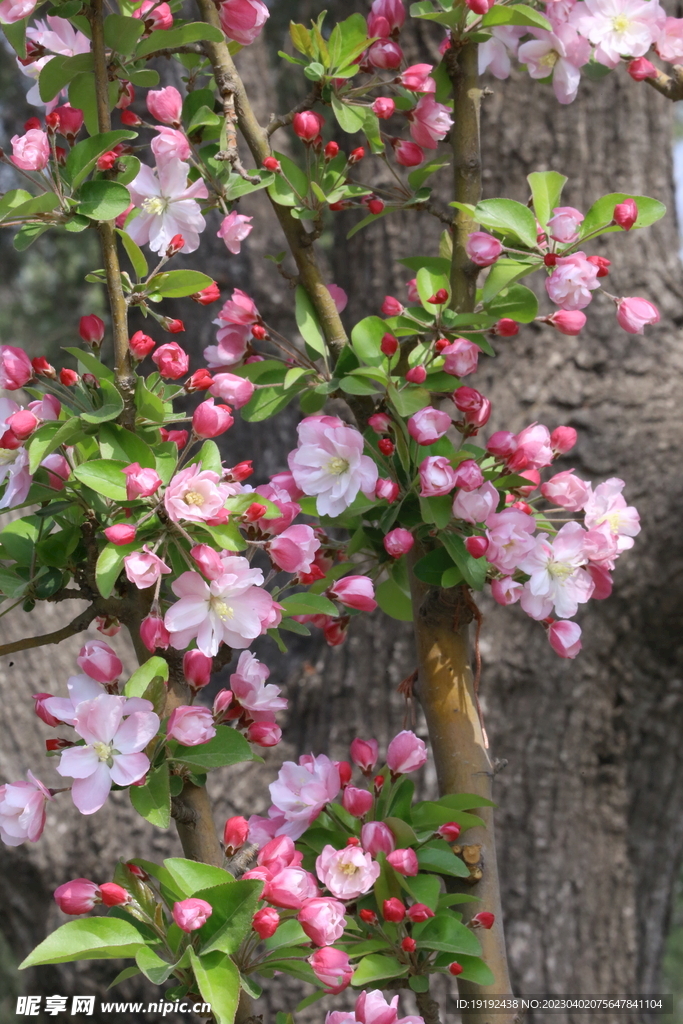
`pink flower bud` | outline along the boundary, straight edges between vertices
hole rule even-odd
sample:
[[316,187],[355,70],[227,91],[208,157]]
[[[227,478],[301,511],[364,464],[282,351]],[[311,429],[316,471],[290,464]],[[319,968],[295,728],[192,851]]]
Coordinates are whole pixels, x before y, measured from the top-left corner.
[[253,395],[255,389],[253,383],[247,379],[230,373],[219,373],[214,376],[212,385],[209,390],[211,395],[222,399],[237,409],[241,408],[249,402]]
[[397,162],[400,166],[409,167],[413,167],[417,166],[423,162],[425,158],[424,150],[417,143],[403,139],[392,139],[391,142]]
[[155,347],[155,343],[153,339],[141,331],[136,331],[129,341],[130,350],[135,359],[140,360],[144,359]]
[[77,108],[72,108],[69,104],[65,104],[56,108],[54,112],[59,115],[59,129],[62,134],[72,143],[82,126],[84,119],[83,111]]
[[586,324],[586,315],[580,310],[558,310],[550,316],[546,318],[546,322],[550,324],[563,335],[570,336],[577,336]]
[[485,555],[489,545],[488,539],[483,536],[477,535],[465,538],[464,543],[467,551],[473,558],[478,559]]
[[485,911],[482,911],[472,917],[470,921],[470,925],[476,927],[481,927],[485,929],[491,929],[495,921],[495,917],[493,913]]
[[79,334],[82,340],[93,347],[99,348],[104,337],[105,329],[104,323],[96,314],[80,317],[79,328]]
[[659,322],[660,314],[656,306],[647,300],[637,297],[627,297],[618,299],[617,306],[617,321],[624,330],[632,334],[644,334],[644,326]]
[[648,78],[657,78],[658,74],[657,68],[648,60],[644,57],[639,57],[629,62],[627,66],[627,73],[636,81],[642,81]]
[[93,882],[84,878],[77,878],[61,885],[54,892],[55,901],[62,912],[69,915],[78,915],[88,913],[99,901],[99,887]]
[[510,577],[506,577],[505,579],[492,581],[491,586],[492,595],[495,601],[499,604],[505,606],[516,603],[520,599],[524,585],[515,581]]
[[427,752],[424,742],[420,739],[410,730],[405,730],[396,735],[390,743],[387,752],[387,764],[393,775],[405,774],[417,770],[427,762]]
[[282,736],[282,732],[279,726],[274,722],[261,721],[252,723],[248,728],[246,733],[246,737],[248,741],[262,747],[268,748],[277,745],[280,741]]
[[392,296],[386,295],[381,306],[381,311],[384,316],[399,316],[403,311],[404,307],[397,299]]
[[121,886],[113,882],[108,882],[100,885],[99,889],[102,903],[109,907],[123,905],[130,902],[131,897],[127,890]]
[[230,706],[233,700],[233,692],[228,689],[221,689],[214,699],[213,708],[214,715],[218,716],[223,714]]
[[577,623],[565,620],[559,620],[552,623],[548,630],[548,639],[554,651],[561,657],[571,659],[577,656],[582,648],[581,635],[581,628]]
[[376,485],[375,492],[375,496],[381,500],[385,500],[390,504],[394,502],[398,496],[399,492],[399,488],[397,483],[391,479],[379,478]]
[[491,437],[486,446],[486,450],[491,454],[500,459],[507,459],[517,451],[518,443],[515,434],[508,431],[497,431]]
[[35,702],[34,710],[36,715],[47,725],[53,727],[57,726],[61,724],[61,720],[57,719],[49,712],[45,706],[45,701],[54,697],[49,693],[41,692],[32,696]]
[[383,335],[380,345],[380,348],[383,354],[389,358],[391,358],[397,351],[399,347],[398,339],[394,335],[387,333]]
[[105,684],[111,683],[123,673],[123,664],[110,646],[103,641],[91,640],[82,647],[76,660],[79,667],[86,675],[100,683]]
[[555,454],[565,454],[571,450],[575,445],[577,441],[577,433],[574,428],[566,426],[559,426],[550,434],[550,446]]
[[211,906],[206,900],[195,898],[190,898],[174,903],[172,910],[172,915],[175,922],[182,931],[189,933],[202,927],[214,911]]
[[436,91],[436,85],[435,80],[431,77],[431,73],[434,69],[433,65],[424,63],[422,64],[417,64],[407,67],[400,77],[401,85],[408,90],[420,93],[432,93]]
[[391,853],[395,848],[395,842],[393,834],[389,828],[385,823],[374,821],[363,825],[361,831],[361,842],[364,849],[374,857],[380,852],[387,854]]
[[269,15],[269,11],[263,0],[224,0],[219,7],[221,26],[227,37],[245,46],[253,43],[260,33]]
[[195,706],[181,706],[174,709],[168,721],[167,732],[168,739],[174,739],[186,746],[193,746],[205,743],[212,739],[216,734],[212,713],[208,708]]
[[408,419],[408,433],[421,445],[430,445],[434,443],[446,433],[452,422],[451,418],[447,413],[428,406],[421,409]]
[[515,337],[519,332],[519,328],[520,326],[518,322],[509,318],[502,318],[493,326],[493,331],[496,335],[504,337]]
[[345,787],[342,799],[342,807],[355,817],[361,818],[369,812],[373,805],[374,799],[373,795],[366,790],[350,786]]
[[161,479],[156,470],[147,467],[143,468],[137,463],[133,463],[122,470],[126,477],[126,496],[128,500],[132,500],[153,495],[162,483]]
[[441,348],[441,353],[444,358],[443,370],[447,373],[459,377],[463,377],[476,371],[480,349],[473,343],[463,338],[457,338],[453,342]]
[[362,611],[371,612],[378,606],[374,596],[374,586],[372,580],[365,576],[348,576],[336,581],[329,590],[329,595],[347,607]]
[[149,614],[142,622],[140,628],[140,636],[146,648],[152,653],[157,649],[167,649],[170,643],[170,633],[166,628],[163,620],[159,614]]
[[121,523],[122,524],[115,524],[107,528],[103,531],[108,541],[118,546],[126,545],[135,541],[136,531],[135,526]]
[[26,409],[13,414],[7,421],[8,427],[17,438],[22,441],[27,439],[36,429],[39,425],[39,420],[33,413]]
[[385,39],[379,39],[370,46],[367,51],[367,60],[370,65],[381,70],[392,70],[399,67],[403,58],[403,52],[399,44],[392,40],[384,38]]
[[190,551],[191,556],[205,577],[210,580],[215,580],[225,573],[225,568],[218,553],[211,546],[204,544],[197,544]]
[[269,907],[265,907],[255,913],[252,922],[252,927],[262,940],[267,939],[274,935],[280,923],[280,917],[278,913],[274,908]]
[[341,938],[345,927],[345,905],[336,899],[316,897],[307,901],[296,917],[306,934],[315,945],[322,947],[331,947],[334,942]]
[[466,4],[470,10],[477,14],[483,15],[487,13],[493,5],[494,0],[466,0]]
[[168,86],[160,89],[148,92],[146,99],[147,107],[151,115],[157,120],[175,127],[179,126],[182,115],[182,98],[176,87]]
[[243,816],[235,816],[228,819],[225,824],[223,838],[226,856],[233,856],[235,852],[243,846],[247,840],[249,831],[249,823]]
[[426,905],[422,903],[417,903],[408,908],[407,913],[408,918],[414,923],[420,923],[429,919],[435,916],[434,911]]
[[450,822],[440,826],[437,830],[437,834],[444,838],[447,842],[452,843],[456,842],[461,832],[461,826],[454,822]]
[[460,463],[455,469],[454,473],[455,483],[458,487],[467,492],[472,491],[481,486],[484,482],[484,477],[478,464],[475,460],[469,459]]
[[309,110],[296,113],[292,122],[293,130],[297,136],[307,143],[311,143],[320,133],[324,124],[324,119],[318,114]]
[[193,649],[185,653],[183,659],[183,671],[186,680],[191,687],[196,690],[208,685],[212,674],[213,662],[212,658],[204,654],[200,650]]
[[213,397],[200,404],[195,410],[192,420],[193,432],[200,438],[213,438],[223,433],[233,425],[234,419],[231,413],[230,407],[223,405],[215,405]]
[[160,346],[153,352],[152,359],[156,365],[161,376],[165,378],[175,380],[185,375],[189,368],[189,357],[177,342],[171,342]]
[[391,557],[397,558],[405,554],[413,547],[414,539],[411,533],[407,530],[403,528],[396,528],[388,533],[384,538],[383,543],[385,549]]
[[414,850],[410,848],[399,849],[393,851],[387,855],[387,862],[400,874],[404,876],[414,876],[418,874],[419,868],[417,856]]
[[427,375],[426,369],[423,365],[419,365],[412,368],[405,374],[406,381],[418,385],[423,383],[426,379]]
[[585,217],[580,211],[572,207],[558,207],[553,209],[553,216],[548,222],[549,233],[551,238],[563,244],[569,244],[577,241],[580,233],[579,228]]
[[59,379],[62,384],[66,386],[72,386],[79,382],[79,376],[76,372],[69,368],[62,368],[59,373]]
[[118,619],[113,616],[98,616],[95,620],[97,630],[105,636],[115,636],[121,630],[121,625]]
[[25,385],[34,375],[33,365],[24,351],[14,346],[0,345],[0,389],[11,390],[17,390]]
[[316,977],[323,985],[326,991],[332,994],[337,994],[349,986],[354,971],[348,954],[331,946],[327,946],[317,950],[308,960]]
[[11,159],[15,166],[22,170],[39,171],[44,170],[50,160],[50,144],[46,135],[42,130],[30,129],[24,136],[14,135],[11,140],[13,151]]
[[350,753],[352,761],[366,773],[370,772],[376,764],[378,759],[378,744],[376,740],[364,740],[359,738],[355,738],[350,745]]
[[395,113],[395,101],[389,97],[378,97],[372,105],[372,109],[378,118],[383,119],[388,119]]
[[613,215],[614,222],[626,231],[630,230],[636,222],[638,217],[638,208],[634,199],[629,198],[620,203],[615,205]]
[[383,901],[382,909],[382,913],[385,920],[394,923],[398,923],[404,920],[406,913],[406,907],[398,898],[394,897]]
[[487,232],[477,231],[470,234],[467,239],[465,247],[466,252],[470,259],[476,266],[483,267],[491,266],[499,257],[503,250],[502,243]]
[[401,947],[403,951],[410,953],[415,951],[417,947],[417,943],[416,940],[409,936],[406,936],[401,942]]

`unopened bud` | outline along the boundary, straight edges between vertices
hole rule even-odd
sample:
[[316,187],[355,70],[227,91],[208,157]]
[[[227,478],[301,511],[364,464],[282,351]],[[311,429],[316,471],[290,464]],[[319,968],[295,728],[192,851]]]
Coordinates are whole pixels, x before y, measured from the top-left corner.
[[172,238],[165,252],[166,257],[171,257],[181,251],[185,244],[184,237],[180,234],[176,234]]
[[380,345],[380,349],[384,355],[390,358],[395,354],[399,347],[399,343],[396,337],[389,333],[383,335]]
[[255,502],[249,506],[244,514],[244,518],[249,522],[255,522],[262,518],[267,513],[267,507],[259,503]]
[[395,444],[391,439],[387,438],[383,438],[378,441],[378,447],[380,452],[384,455],[388,457],[393,456],[395,449]]
[[416,384],[421,384],[426,380],[427,374],[426,367],[420,365],[410,369],[405,375],[406,381]]
[[433,295],[427,300],[431,304],[443,304],[447,302],[449,297],[448,292],[445,288],[440,289]]

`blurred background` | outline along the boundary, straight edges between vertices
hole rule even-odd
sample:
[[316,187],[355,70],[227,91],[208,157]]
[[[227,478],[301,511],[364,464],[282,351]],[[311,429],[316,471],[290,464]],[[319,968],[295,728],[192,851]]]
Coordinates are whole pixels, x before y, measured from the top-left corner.
[[[574,663],[557,660],[539,629],[517,608],[501,609],[482,598],[483,705],[493,754],[508,764],[496,777],[500,858],[513,985],[516,994],[676,993],[676,1024],[683,1024],[683,634],[681,630],[683,543],[681,530],[683,423],[683,291],[674,196],[674,157],[683,192],[683,127],[672,104],[619,69],[599,83],[583,80],[576,103],[560,108],[548,86],[533,83],[518,69],[505,83],[490,79],[482,113],[485,195],[527,200],[526,174],[534,170],[558,169],[570,177],[562,200],[585,211],[598,196],[616,190],[654,196],[668,205],[671,215],[649,230],[602,239],[593,251],[612,259],[610,291],[644,296],[660,306],[662,321],[643,336],[627,335],[616,326],[612,304],[599,296],[590,307],[587,329],[575,339],[532,324],[513,339],[498,339],[498,356],[481,366],[476,384],[494,403],[489,430],[517,430],[534,421],[575,426],[580,442],[564,465],[595,481],[620,475],[642,518],[643,532],[616,572],[614,595],[583,615],[584,651]],[[412,719],[397,686],[415,667],[410,629],[377,613],[358,618],[344,646],[330,650],[318,636],[293,638],[286,658],[266,644],[257,649],[290,702],[283,743],[261,768],[236,766],[211,779],[218,825],[230,814],[264,810],[279,761],[313,750],[341,758],[354,735],[377,737],[381,745]],[[116,972],[112,964],[65,965],[19,974],[14,968],[32,947],[63,920],[52,902],[53,888],[75,875],[105,881],[119,857],[178,855],[179,842],[135,817],[121,792],[95,816],[83,819],[65,800],[49,809],[48,827],[39,844],[0,851],[0,1024],[13,1020],[16,994],[101,994]],[[46,233],[25,253],[16,253],[9,232],[0,234],[0,340],[61,364],[60,347],[77,344],[80,315],[107,315],[103,291],[82,279],[101,264],[95,235]],[[321,246],[329,278],[349,293],[345,325],[378,311],[385,293],[404,299],[408,272],[395,261],[403,256],[435,254],[442,225],[428,214],[389,215],[347,241],[346,234],[362,214],[352,211],[330,216]],[[0,778],[15,781],[30,767],[50,785],[52,768],[43,766],[45,727],[33,714],[32,692],[62,692],[84,636],[0,660]],[[255,228],[238,257],[228,254],[210,218],[199,252],[173,264],[201,269],[217,280],[224,300],[235,286],[252,294],[265,320],[294,337],[290,284],[265,257],[285,248],[267,201],[260,193],[241,201],[240,212],[255,216]],[[274,0],[264,35],[236,58],[260,119],[285,111],[307,93],[307,83],[276,57],[278,48],[290,51],[288,20],[307,22],[324,6],[311,0]],[[235,425],[221,440],[228,464],[253,457],[256,484],[285,466],[299,412],[293,407],[264,425]],[[0,145],[5,147],[36,109],[26,103],[27,79],[0,45]],[[218,305],[203,308],[183,299],[165,311],[184,320],[187,333],[178,337],[199,369],[204,346],[213,343]],[[16,611],[0,619],[0,640],[58,628],[67,613],[51,605],[30,616]],[[408,63],[438,62],[439,28],[416,22],[401,37]],[[307,993],[283,981],[257,1005],[267,1024]],[[110,994],[116,998],[153,1000],[157,990],[130,982]],[[296,1021],[322,1021],[324,1009],[345,1009],[345,994],[317,1004]],[[369,7],[358,0],[332,0],[326,5],[332,20]],[[358,168],[360,180],[381,182],[387,171],[367,160]],[[434,176],[436,202],[449,202],[449,170]],[[169,340],[134,311],[130,332],[143,328],[160,343]],[[281,129],[274,148],[296,155],[296,139]],[[161,62],[162,84],[181,84],[177,66]],[[113,642],[132,669],[132,652],[122,632]],[[16,186],[11,169],[1,164],[0,192]],[[552,1014],[552,1024],[586,1021],[586,1016]],[[614,1023],[635,1024],[648,1018],[620,1013]],[[336,135],[329,115],[325,138]]]

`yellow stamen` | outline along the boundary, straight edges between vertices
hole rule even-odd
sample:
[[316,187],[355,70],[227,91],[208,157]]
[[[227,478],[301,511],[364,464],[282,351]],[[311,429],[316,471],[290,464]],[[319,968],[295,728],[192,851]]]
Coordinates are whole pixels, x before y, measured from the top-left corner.
[[203,506],[205,500],[202,494],[196,491],[188,491],[184,496],[184,501],[187,505],[199,507]]

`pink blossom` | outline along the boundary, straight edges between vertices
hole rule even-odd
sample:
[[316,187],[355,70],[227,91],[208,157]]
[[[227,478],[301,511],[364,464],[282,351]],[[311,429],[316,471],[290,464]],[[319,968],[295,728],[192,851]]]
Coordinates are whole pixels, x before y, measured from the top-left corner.
[[608,524],[613,535],[617,538],[619,552],[633,548],[633,537],[637,536],[641,529],[639,515],[635,507],[628,506],[621,492],[626,484],[620,478],[611,478],[598,486],[585,504],[585,525],[590,530],[604,523]]
[[541,492],[546,499],[554,504],[571,511],[580,511],[591,493],[591,487],[589,483],[574,476],[574,470],[573,469],[556,474],[541,486]]
[[274,602],[270,594],[262,589],[263,575],[260,569],[252,569],[247,559],[235,555],[224,558],[225,574],[208,584],[196,572],[185,572],[172,583],[172,590],[179,600],[167,610],[164,622],[171,635],[171,644],[181,651],[196,637],[198,649],[208,656],[215,656],[222,642],[237,650],[246,648],[273,623]]
[[186,253],[194,252],[199,246],[199,236],[206,226],[197,199],[208,199],[207,187],[201,177],[188,186],[189,165],[179,160],[171,159],[153,169],[146,165],[141,165],[139,173],[129,186],[132,201],[140,210],[140,214],[127,224],[126,231],[138,245],[148,244],[153,253],[163,254],[174,236],[181,234],[185,243],[180,251]]
[[355,738],[350,745],[350,753],[352,761],[365,772],[370,771],[378,761],[378,743],[375,739],[365,740],[359,738]]
[[201,403],[194,411],[192,418],[193,431],[199,438],[211,438],[216,437],[223,433],[235,423],[229,406],[221,404],[216,405],[213,397]]
[[484,478],[478,463],[471,458],[460,463],[454,471],[455,483],[461,490],[469,492],[476,490],[484,484]]
[[271,672],[268,667],[257,659],[251,652],[242,651],[235,671],[230,677],[230,684],[235,701],[248,711],[250,717],[256,721],[262,721],[272,718],[273,713],[287,708],[287,699],[279,696],[280,688],[273,684],[265,684]]
[[366,53],[366,58],[369,64],[374,67],[379,69],[386,70],[395,69],[399,67],[403,58],[403,51],[398,43],[390,39],[379,39],[370,46]]
[[542,29],[533,29],[532,33],[536,38],[520,45],[517,56],[520,63],[526,64],[531,78],[542,79],[552,74],[554,93],[560,104],[569,104],[575,99],[580,81],[580,68],[590,60],[591,48],[588,42],[578,34],[575,27],[568,23],[556,24],[553,33]]
[[[225,325],[217,333],[217,345],[204,348],[204,358],[210,369],[232,366],[240,363],[245,356],[251,337],[251,326]],[[214,323],[224,323],[220,319]]]
[[397,558],[408,552],[414,546],[414,538],[410,532],[404,528],[398,527],[386,534],[383,540],[383,545],[388,554],[393,558]]
[[596,600],[602,600],[607,599],[611,595],[613,587],[612,578],[609,571],[605,566],[588,563],[587,570],[593,580],[595,587],[592,598]]
[[239,254],[241,250],[241,242],[245,240],[253,229],[251,223],[253,217],[240,214],[233,210],[224,218],[216,237],[222,238],[229,251],[234,254]]
[[28,781],[21,781],[0,785],[0,837],[7,846],[18,846],[26,840],[36,842],[40,837],[44,829],[46,817],[45,809],[47,801],[53,799],[47,787],[28,770],[27,775]]
[[293,762],[284,762],[276,781],[270,785],[269,789],[275,812],[283,815],[283,823],[277,830],[278,834],[286,834],[295,839],[299,838],[328,802],[334,799],[340,788],[339,770],[336,764],[323,754],[314,758],[303,755],[300,759],[299,765]]
[[588,261],[584,252],[577,252],[565,257],[559,257],[550,276],[546,278],[545,285],[549,298],[564,310],[576,310],[585,308],[590,302],[592,298],[591,292],[600,287],[597,279],[599,267]]
[[81,649],[77,658],[78,667],[91,678],[102,684],[110,684],[123,673],[123,666],[121,661],[113,650],[106,642],[98,640],[89,640]]
[[191,650],[186,652],[183,658],[183,673],[188,684],[195,690],[204,687],[210,682],[213,666],[212,659],[208,657],[198,650]]
[[138,18],[144,21],[147,29],[148,26],[155,30],[166,30],[172,27],[173,23],[173,18],[170,6],[166,3],[159,3],[154,0],[143,0],[139,7],[132,13],[132,17]]
[[126,476],[126,496],[128,500],[132,500],[153,495],[161,484],[161,479],[155,469],[142,467],[136,462],[125,467],[122,471]]
[[523,469],[540,469],[551,464],[554,456],[550,433],[544,425],[535,423],[523,429],[516,437],[517,447],[515,452],[508,460],[508,467],[517,471]]
[[[43,708],[47,713],[60,721],[70,725],[74,724],[76,712],[80,703],[87,700],[91,700],[101,695],[103,691],[100,684],[85,674],[79,674],[68,679],[67,683],[68,697],[64,698],[50,696],[43,700]],[[142,708],[131,707],[131,710],[145,710]]]
[[282,835],[270,840],[260,851],[257,858],[257,865],[265,868],[271,876],[277,874],[286,867],[301,866],[303,854],[296,850],[293,841],[289,836]]
[[507,577],[501,580],[493,580],[491,584],[491,592],[494,599],[498,604],[505,606],[517,603],[521,596],[524,584],[514,581],[511,577]]
[[338,851],[332,845],[326,845],[316,860],[316,872],[320,880],[335,897],[346,900],[354,899],[370,890],[380,873],[380,865],[360,847],[348,846]]
[[350,959],[348,954],[331,946],[319,948],[308,960],[316,977],[324,986],[327,991],[333,994],[337,994],[345,989],[350,983],[354,970],[350,963]]
[[679,63],[683,57],[683,18],[666,17],[663,28],[656,41],[655,50],[663,60],[673,63]]
[[563,526],[551,542],[547,534],[541,534],[535,539],[533,547],[518,560],[519,568],[530,575],[530,580],[525,584],[521,599],[522,608],[534,619],[545,619],[554,609],[560,618],[569,618],[576,614],[579,604],[588,601],[594,589],[593,580],[583,567],[587,561],[584,551],[585,530],[578,523],[570,522]]
[[31,16],[37,5],[37,0],[3,0],[0,4],[0,24],[13,24]]
[[437,149],[439,141],[443,140],[453,124],[448,107],[435,101],[431,95],[424,94],[412,112],[410,126],[410,133],[415,142],[424,148]]
[[[423,1018],[418,1016],[410,1016],[398,1019],[398,1010],[399,996],[395,995],[389,1004],[380,990],[372,991],[363,991],[358,998],[355,1005],[355,1017],[359,1024],[424,1024]],[[327,1020],[325,1024],[332,1024]]]
[[270,14],[263,0],[226,0],[220,4],[219,11],[221,26],[227,37],[245,46],[253,43],[260,33]]
[[577,336],[586,324],[587,319],[584,313],[579,310],[559,310],[550,315],[545,322],[549,323],[562,334],[569,336]]
[[144,618],[140,626],[140,637],[146,648],[152,653],[158,648],[163,649],[167,649],[170,642],[170,634],[166,628],[160,615],[157,605],[156,612],[153,607],[152,613]]
[[576,242],[579,237],[579,227],[585,218],[581,211],[571,207],[557,207],[552,210],[553,215],[548,222],[549,233],[551,238],[561,243],[567,244]]
[[407,67],[400,77],[401,83],[408,90],[420,93],[434,93],[436,90],[436,83],[434,78],[430,77],[432,71],[434,70],[433,65],[425,64],[418,64]]
[[48,479],[48,486],[56,490],[63,490],[64,484],[71,474],[71,468],[65,457],[57,453],[53,453],[45,458],[40,465],[47,471]]
[[431,445],[444,435],[452,424],[452,420],[448,413],[428,406],[419,410],[408,421],[408,433],[421,445]]
[[309,416],[298,424],[299,445],[288,457],[289,467],[296,483],[307,494],[317,496],[317,512],[322,515],[338,516],[352,503],[360,490],[369,497],[373,497],[378,475],[377,467],[370,457],[363,455],[364,442],[361,434],[354,428],[346,426],[338,418],[329,416]]
[[54,892],[54,898],[59,908],[63,913],[76,916],[90,912],[97,903],[101,902],[100,891],[96,883],[84,878],[77,878],[59,886]]
[[517,509],[507,509],[499,513],[494,512],[486,518],[488,546],[486,559],[504,574],[511,574],[517,568],[519,561],[534,548],[533,534],[535,529],[535,520]]
[[144,701],[150,710],[132,712],[126,715],[127,698],[103,693],[100,697],[80,703],[76,711],[74,725],[76,733],[86,741],[86,745],[69,748],[63,752],[57,770],[60,775],[73,778],[72,800],[82,814],[92,814],[102,807],[113,783],[125,787],[141,779],[149,768],[150,762],[143,750],[159,730],[159,718],[151,709],[151,703]]
[[191,706],[179,706],[173,710],[169,719],[167,729],[167,738],[173,739],[186,746],[194,746],[208,742],[216,735],[216,731],[211,710],[205,707]]
[[266,748],[276,746],[280,741],[282,737],[282,731],[278,725],[273,721],[260,721],[258,722],[252,722],[248,727],[246,733],[246,737],[249,742]]
[[244,292],[237,288],[233,290],[231,299],[225,302],[215,322],[221,326],[228,325],[238,325],[243,326],[255,324],[260,319],[258,311],[253,300]]
[[[647,300],[637,297],[628,297],[617,300],[617,321],[624,330],[632,334],[643,334],[645,326],[659,322],[660,314],[656,306]],[[649,0],[650,3],[656,0]]]
[[455,473],[448,458],[444,456],[429,456],[423,460],[419,467],[420,482],[421,486],[420,495],[426,497],[441,496],[449,493],[455,487],[456,481]]
[[548,639],[554,651],[562,658],[575,658],[582,648],[581,637],[581,628],[577,623],[564,620],[552,622],[548,630]]
[[280,569],[292,573],[301,572],[310,573],[311,565],[320,546],[320,542],[311,527],[307,525],[295,525],[289,527],[268,543],[268,552],[271,558]]
[[174,903],[172,910],[173,919],[182,931],[189,933],[202,927],[214,911],[211,904],[200,898],[193,897]]
[[46,167],[50,158],[50,145],[46,134],[41,129],[31,129],[22,136],[14,135],[11,140],[13,151],[11,159],[15,166],[23,170],[40,171]]
[[511,70],[511,56],[516,56],[520,38],[526,33],[527,29],[511,26],[496,26],[488,30],[491,34],[491,38],[478,45],[478,71],[481,76],[488,70],[497,78],[503,80],[509,77]]
[[[319,890],[314,875],[300,867],[292,866],[282,869],[267,880],[263,892],[263,897],[279,908],[300,910],[307,901],[319,897]],[[247,872],[244,877],[248,877],[253,873]]]
[[160,345],[152,355],[152,360],[157,367],[161,376],[169,379],[176,380],[185,375],[189,368],[189,356],[176,341]]
[[341,313],[346,307],[348,303],[348,295],[341,287],[335,284],[330,284],[326,286],[332,298],[338,313]]
[[496,510],[500,499],[500,493],[488,480],[480,487],[468,492],[460,489],[457,493],[453,505],[453,516],[473,524],[485,521],[490,514]]
[[7,479],[7,485],[0,503],[0,509],[12,508],[17,505],[21,505],[27,498],[32,482],[32,477],[28,470],[29,460],[29,454],[25,447],[14,450],[0,449],[0,485]]
[[483,267],[487,267],[495,263],[503,251],[503,247],[499,240],[486,232],[476,231],[469,234],[465,246],[466,252],[470,259],[476,266]]
[[389,97],[379,97],[372,103],[372,109],[379,119],[388,119],[395,113],[395,101]]
[[151,142],[151,148],[158,167],[175,160],[186,161],[190,158],[191,151],[190,144],[183,131],[166,126],[154,126],[158,134]]
[[184,519],[195,522],[210,520],[220,513],[228,496],[234,493],[233,485],[219,483],[219,475],[209,470],[202,470],[199,463],[182,470],[171,479],[164,496],[164,505],[169,516],[174,523]]
[[361,575],[350,575],[336,581],[329,590],[329,596],[347,607],[361,611],[368,612],[374,611],[377,605],[374,595],[374,587],[373,582],[369,577]]
[[330,946],[342,937],[345,927],[345,909],[344,904],[336,900],[327,898],[314,898],[306,901],[297,916],[298,920],[307,936],[318,946]]
[[404,876],[414,876],[418,874],[419,866],[417,856],[414,850],[410,848],[405,848],[401,849],[396,849],[387,855],[387,862],[400,874]]
[[611,68],[616,67],[622,56],[639,57],[645,55],[653,43],[657,40],[666,21],[666,15],[656,0],[586,0],[574,9],[570,20],[587,39],[596,46],[595,60]]
[[368,31],[371,36],[380,34],[370,27],[377,19],[384,19],[390,32],[403,27],[406,19],[406,11],[402,0],[373,0],[371,8],[371,12],[368,19]]
[[177,127],[181,121],[183,104],[181,95],[175,87],[169,86],[163,88],[149,91],[146,98],[147,107],[151,115],[157,120],[169,125]]
[[[398,164],[405,167],[413,167],[417,166],[423,162],[425,158],[425,152],[420,146],[413,142],[403,139],[393,139],[391,141],[395,156]],[[395,315],[395,313],[386,310],[383,304],[382,311],[387,315]]]
[[389,503],[393,503],[398,496],[400,490],[398,485],[394,480],[383,478],[379,478],[376,485],[375,492],[375,496],[381,500],[385,500]]
[[362,826],[361,833],[361,842],[364,849],[375,858],[379,852],[390,853],[395,849],[395,840],[393,834],[389,828],[384,822],[368,822]]
[[274,482],[276,478],[272,478],[271,483],[259,485],[255,490],[256,495],[262,495],[275,504],[282,514],[272,519],[264,519],[259,521],[261,532],[272,535],[279,535],[288,529],[293,521],[301,511],[301,506],[295,501],[291,501],[291,491]]
[[480,349],[477,345],[463,338],[456,338],[453,342],[441,350],[444,361],[443,371],[458,377],[464,377],[476,371]]
[[424,742],[420,739],[410,730],[404,730],[395,736],[391,741],[387,750],[387,764],[394,775],[405,774],[417,770],[427,762],[427,752]]
[[[31,361],[23,350],[14,346],[0,345],[0,388],[7,390],[17,390],[23,387],[33,377],[34,373]],[[20,407],[13,402],[12,412],[18,412]],[[2,419],[7,419],[9,414]]]
[[274,935],[280,923],[280,916],[274,908],[265,907],[255,913],[253,920],[252,927],[262,940],[269,938]]
[[171,570],[162,559],[148,549],[148,545],[143,545],[142,550],[134,552],[124,557],[124,565],[127,578],[139,589],[145,589],[154,585],[162,574],[170,574]]
[[589,529],[584,539],[584,553],[590,561],[589,572],[592,566],[596,565],[603,569],[613,569],[616,559],[619,555],[619,549],[618,536],[612,532],[609,522],[605,521]]
[[361,789],[348,785],[343,789],[342,804],[343,808],[355,817],[363,818],[371,809],[375,800],[371,792],[365,789]]

